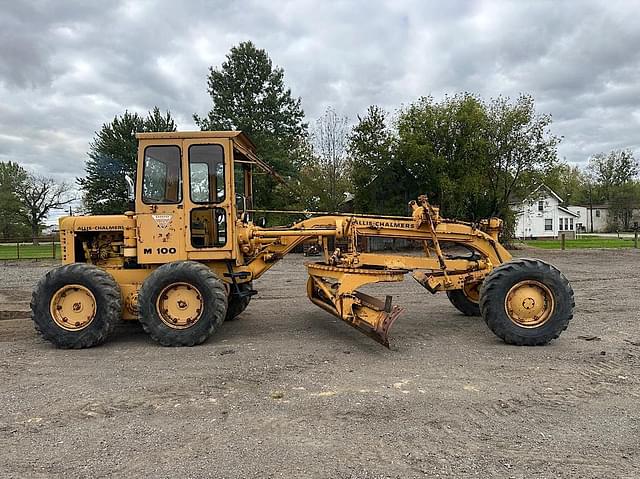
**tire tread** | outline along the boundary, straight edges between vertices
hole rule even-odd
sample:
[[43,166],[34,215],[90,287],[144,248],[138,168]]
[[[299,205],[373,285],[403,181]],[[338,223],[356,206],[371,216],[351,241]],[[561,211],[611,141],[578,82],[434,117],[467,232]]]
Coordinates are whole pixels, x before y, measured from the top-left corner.
[[475,303],[468,299],[462,290],[451,290],[446,292],[448,298],[452,305],[459,311],[466,316],[476,317],[481,315],[479,305],[478,303]]
[[[144,330],[150,337],[163,346],[171,347],[178,346],[194,346],[205,342],[216,330],[224,320],[227,312],[227,294],[223,283],[211,269],[201,263],[193,261],[177,261],[160,266],[147,278],[140,289],[139,296],[139,320]],[[158,327],[161,321],[155,313],[155,290],[158,282],[171,281],[177,282],[184,281],[185,276],[195,275],[212,292],[213,302],[212,321],[208,321],[207,327],[198,333],[194,333],[197,329],[187,329],[179,331],[188,331],[192,334],[176,334],[174,330]]]
[[[122,299],[118,284],[109,273],[93,265],[85,263],[74,263],[58,267],[46,273],[33,290],[30,305],[32,311],[31,316],[36,331],[45,339],[51,342],[61,349],[78,349],[92,347],[104,343],[113,332],[122,312]],[[49,307],[52,296],[58,288],[52,290],[56,284],[71,284],[78,282],[78,278],[91,280],[103,299],[102,305],[104,309],[99,323],[93,323],[84,330],[70,334],[61,328],[49,328],[53,320],[50,316]]]
[[[242,298],[238,298],[231,294],[230,293],[228,300],[228,306],[225,321],[229,321],[236,320],[241,313],[247,308],[251,300],[251,296],[247,296]],[[242,283],[238,285],[241,290],[248,290],[253,289],[252,282],[248,282],[246,283]],[[231,289],[235,286],[231,285]]]
[[[573,309],[575,305],[574,293],[567,278],[554,266],[538,259],[518,258],[505,263],[493,269],[485,279],[481,287],[479,304],[482,315],[489,328],[499,337],[509,344],[517,345],[536,346],[543,345],[558,337],[568,326],[573,317]],[[553,329],[544,334],[537,336],[524,336],[518,333],[518,327],[509,320],[505,321],[501,319],[503,312],[503,302],[496,299],[503,298],[502,293],[510,278],[531,273],[532,271],[551,279],[559,286],[559,290],[554,292],[554,299],[556,303],[569,302],[563,306],[569,306],[569,313],[555,320]]]

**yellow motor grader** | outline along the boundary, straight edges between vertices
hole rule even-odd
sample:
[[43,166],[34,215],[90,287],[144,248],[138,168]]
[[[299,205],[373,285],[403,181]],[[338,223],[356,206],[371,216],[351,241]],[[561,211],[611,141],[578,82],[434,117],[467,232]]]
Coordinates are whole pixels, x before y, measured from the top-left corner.
[[[431,293],[445,292],[454,306],[465,315],[481,315],[494,333],[511,345],[542,345],[559,336],[573,316],[574,294],[566,278],[553,266],[536,259],[514,259],[497,240],[502,222],[494,217],[475,224],[444,219],[424,195],[411,202],[412,216],[405,217],[340,214],[311,217],[287,227],[266,227],[254,218],[252,178],[257,170],[278,176],[255,152],[255,146],[242,131],[205,132],[140,133],[136,183],[130,182],[130,193],[135,192],[135,210],[120,215],[63,217],[59,222],[63,265],[48,272],[38,283],[31,298],[32,318],[42,336],[60,348],[84,348],[104,343],[120,320],[140,320],[145,331],[163,346],[192,346],[206,341],[224,321],[239,316],[255,293],[253,282],[298,245],[311,240],[322,246],[321,260],[308,263],[307,296],[314,303],[387,347],[390,328],[402,310],[389,297],[378,299],[358,290],[369,283],[402,281],[409,273]],[[421,246],[421,255],[367,252],[367,241],[377,237],[410,240]]]

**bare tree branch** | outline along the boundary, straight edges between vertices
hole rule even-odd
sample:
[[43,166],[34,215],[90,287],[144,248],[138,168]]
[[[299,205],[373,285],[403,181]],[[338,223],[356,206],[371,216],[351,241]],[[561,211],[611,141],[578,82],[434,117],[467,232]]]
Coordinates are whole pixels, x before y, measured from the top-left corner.
[[43,225],[43,220],[47,217],[51,210],[59,209],[72,202],[74,198],[69,196],[69,186],[65,183],[58,183],[51,178],[33,175],[28,175],[25,182],[19,186],[16,192],[22,207],[19,212],[19,214],[31,228],[32,237],[35,244]]
[[324,175],[327,187],[327,205],[329,210],[337,210],[338,205],[344,198],[340,186],[348,176],[347,136],[349,131],[346,118],[338,115],[333,108],[328,108],[322,117],[318,119],[312,132],[312,142],[314,151],[317,157],[319,167]]

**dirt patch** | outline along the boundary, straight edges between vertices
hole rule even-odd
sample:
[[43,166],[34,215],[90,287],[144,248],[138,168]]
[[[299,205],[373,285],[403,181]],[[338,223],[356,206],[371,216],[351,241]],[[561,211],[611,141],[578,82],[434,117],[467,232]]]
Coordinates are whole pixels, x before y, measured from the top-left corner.
[[24,289],[12,289],[10,290],[0,289],[0,320],[11,319],[24,319],[30,317],[30,303],[28,299],[25,302],[25,298],[30,298],[29,291]]
[[[640,405],[639,253],[635,251],[555,251],[521,250],[518,256],[536,256],[556,264],[572,282],[576,296],[576,317],[562,337],[545,347],[525,348],[507,346],[496,339],[481,320],[461,316],[443,295],[432,296],[412,280],[376,286],[370,290],[376,295],[394,294],[394,302],[406,308],[392,331],[392,350],[387,350],[309,303],[305,295],[306,276],[301,255],[290,256],[255,284],[260,293],[237,321],[226,323],[208,343],[194,348],[163,348],[153,343],[136,324],[122,324],[109,344],[89,350],[61,351],[38,339],[29,320],[0,321],[0,399],[4,405],[0,420],[0,477],[46,476],[339,477],[527,477],[566,478],[637,477],[639,461]],[[38,264],[39,271],[12,272],[9,287],[23,292],[28,302],[31,287],[48,267]]]

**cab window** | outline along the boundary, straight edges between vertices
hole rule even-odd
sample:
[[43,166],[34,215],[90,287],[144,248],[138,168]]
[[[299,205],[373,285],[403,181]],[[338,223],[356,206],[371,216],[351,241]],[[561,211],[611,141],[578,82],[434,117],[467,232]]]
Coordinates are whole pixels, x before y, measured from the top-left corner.
[[249,165],[237,162],[234,165],[234,185],[236,197],[236,211],[239,219],[245,211],[247,209],[251,210],[253,206],[252,201],[250,188],[248,188],[247,177],[249,173]]
[[222,146],[215,144],[205,144],[201,145],[191,145],[189,148],[190,189],[191,201],[195,203],[220,203],[224,201],[226,197],[225,184],[225,177],[224,154]]
[[224,208],[216,207],[199,207],[191,209],[191,243],[193,247],[198,248],[222,247],[226,244],[227,238],[227,231],[226,212]]
[[143,190],[142,199],[145,204],[170,204],[179,203],[182,199],[181,168],[181,156],[180,147],[173,145],[164,145],[160,146],[150,146],[145,148],[144,154],[143,177]]

